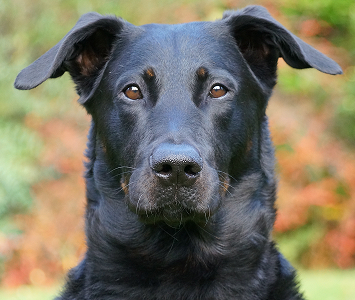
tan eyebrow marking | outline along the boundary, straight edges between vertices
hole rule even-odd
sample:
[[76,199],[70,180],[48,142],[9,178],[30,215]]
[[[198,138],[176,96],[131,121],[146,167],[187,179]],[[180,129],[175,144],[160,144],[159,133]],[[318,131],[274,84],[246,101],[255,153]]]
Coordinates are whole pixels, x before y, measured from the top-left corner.
[[145,72],[146,76],[150,78],[151,78],[155,77],[155,73],[153,69],[152,68],[148,68]]
[[207,75],[207,71],[204,67],[200,67],[197,71],[198,72],[196,72],[199,77],[205,77]]

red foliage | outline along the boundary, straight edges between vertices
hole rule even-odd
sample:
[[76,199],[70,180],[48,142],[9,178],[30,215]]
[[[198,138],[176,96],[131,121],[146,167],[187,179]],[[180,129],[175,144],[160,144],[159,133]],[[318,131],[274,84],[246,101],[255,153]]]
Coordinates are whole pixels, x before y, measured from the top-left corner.
[[305,117],[305,112],[299,108],[295,114],[290,113],[292,108],[275,97],[273,101],[271,112],[271,130],[276,145],[288,145],[278,148],[277,157],[280,180],[277,204],[278,208],[278,215],[275,225],[275,231],[279,233],[287,232],[305,226],[314,224],[321,225],[325,233],[320,237],[316,237],[302,255],[301,262],[307,266],[337,266],[343,268],[355,267],[355,155],[349,151],[338,141],[329,135],[329,131],[326,127],[327,121],[323,116],[312,116],[312,120]]
[[41,133],[45,143],[45,149],[40,160],[44,167],[51,167],[61,174],[59,179],[42,181],[32,188],[35,200],[32,210],[29,214],[18,215],[16,219],[19,228],[23,231],[23,235],[16,240],[11,242],[12,258],[7,262],[3,284],[7,286],[16,286],[22,284],[50,284],[70,268],[76,265],[85,248],[83,215],[85,206],[85,190],[83,178],[83,167],[82,163],[86,140],[86,127],[85,132],[72,120],[60,120],[56,119],[42,124],[40,120],[36,122],[29,121],[30,126],[36,125],[36,129]]

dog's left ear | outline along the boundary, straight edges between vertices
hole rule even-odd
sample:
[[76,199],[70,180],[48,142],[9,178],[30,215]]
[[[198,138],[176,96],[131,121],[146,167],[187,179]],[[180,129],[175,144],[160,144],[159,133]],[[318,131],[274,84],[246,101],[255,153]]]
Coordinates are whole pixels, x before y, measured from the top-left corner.
[[229,26],[231,33],[235,39],[242,54],[254,73],[261,81],[269,86],[273,86],[276,79],[276,71],[278,58],[282,56],[286,63],[292,67],[297,69],[310,68],[314,68],[322,72],[334,75],[337,74],[342,74],[342,70],[338,64],[303,41],[294,35],[274,19],[271,16],[266,9],[260,6],[249,6],[241,10],[224,12],[223,20]]
[[34,62],[19,73],[15,82],[15,88],[23,90],[28,90],[34,88],[50,78],[56,78],[62,76],[67,70],[76,84],[78,93],[80,96],[79,102],[82,104],[89,99],[94,92],[99,82],[106,64],[110,57],[113,46],[118,39],[123,28],[126,23],[122,20],[114,17],[107,16],[103,16],[97,13],[87,13],[81,17],[74,27],[69,31],[63,39]]

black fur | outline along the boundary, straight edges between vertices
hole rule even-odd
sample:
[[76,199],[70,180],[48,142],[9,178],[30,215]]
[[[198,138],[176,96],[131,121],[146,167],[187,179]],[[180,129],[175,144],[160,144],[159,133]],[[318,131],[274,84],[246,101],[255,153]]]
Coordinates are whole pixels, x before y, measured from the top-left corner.
[[270,237],[275,217],[275,201],[274,154],[265,113],[267,103],[276,82],[277,61],[280,56],[293,68],[315,68],[328,74],[341,74],[341,69],[336,63],[293,35],[271,17],[263,7],[251,6],[242,10],[225,13],[223,20],[175,25],[147,25],[136,27],[120,19],[92,13],[84,15],[70,32],[54,47],[18,75],[14,86],[20,89],[32,89],[47,79],[57,77],[68,71],[76,84],[81,103],[92,117],[92,124],[89,136],[86,171],[87,200],[86,222],[87,250],[85,258],[78,266],[70,271],[66,287],[59,299],[175,299],[237,299],[241,300],[276,299],[303,299],[298,290],[294,270],[278,251]]

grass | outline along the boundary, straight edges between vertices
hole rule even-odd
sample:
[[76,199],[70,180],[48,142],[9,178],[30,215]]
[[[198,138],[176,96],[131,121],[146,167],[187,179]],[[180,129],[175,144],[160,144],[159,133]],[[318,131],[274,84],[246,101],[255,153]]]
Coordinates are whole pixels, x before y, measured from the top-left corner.
[[[355,269],[346,271],[340,270],[330,270],[308,271],[299,271],[299,277],[301,284],[301,288],[304,292],[305,296],[307,300],[355,300]],[[5,300],[45,300],[52,299],[58,294],[59,286],[46,287],[22,286],[16,289],[0,289],[0,299]]]
[[355,269],[353,270],[324,270],[302,271],[299,272],[299,277],[301,284],[301,288],[307,300],[355,300]]
[[5,300],[45,300],[54,299],[54,297],[58,295],[59,290],[58,286],[48,287],[21,286],[21,287],[14,289],[0,289],[0,299]]

